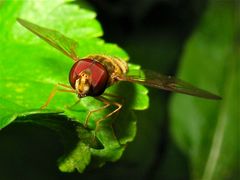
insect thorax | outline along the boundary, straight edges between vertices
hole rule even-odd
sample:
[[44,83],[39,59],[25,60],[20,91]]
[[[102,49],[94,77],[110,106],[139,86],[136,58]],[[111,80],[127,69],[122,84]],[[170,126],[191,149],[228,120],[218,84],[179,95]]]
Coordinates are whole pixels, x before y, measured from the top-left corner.
[[108,86],[112,85],[114,83],[118,80],[118,77],[122,77],[128,70],[128,66],[126,62],[120,59],[115,57],[111,57],[103,55],[91,55],[87,57],[87,58],[98,61],[99,62],[106,68],[108,72],[110,77],[108,82]]

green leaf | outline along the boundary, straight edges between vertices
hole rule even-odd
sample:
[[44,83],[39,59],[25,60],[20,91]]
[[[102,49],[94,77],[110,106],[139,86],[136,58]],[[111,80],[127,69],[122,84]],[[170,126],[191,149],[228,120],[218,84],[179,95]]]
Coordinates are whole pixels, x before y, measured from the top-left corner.
[[[98,37],[103,34],[100,25],[95,18],[96,14],[92,11],[80,8],[76,5],[60,0],[52,1],[37,2],[33,1],[19,1],[15,4],[10,1],[4,1],[0,8],[1,17],[0,26],[1,26],[0,33],[4,35],[0,40],[0,47],[1,51],[0,64],[0,128],[4,128],[12,122],[33,123],[45,126],[61,134],[66,150],[66,154],[60,158],[59,163],[60,170],[66,172],[71,172],[76,169],[81,173],[90,163],[97,167],[102,165],[107,161],[115,161],[120,158],[125,148],[127,143],[133,141],[136,133],[136,118],[131,110],[142,110],[148,108],[148,101],[147,90],[145,87],[128,83],[120,83],[109,88],[107,92],[122,96],[110,99],[113,101],[123,102],[123,110],[112,118],[107,119],[100,123],[99,127],[96,126],[97,121],[116,108],[113,106],[98,113],[93,113],[90,117],[89,123],[84,127],[88,113],[103,106],[103,103],[91,97],[83,98],[77,105],[78,98],[76,94],[68,93],[57,93],[45,111],[39,109],[46,101],[55,84],[59,83],[68,84],[68,77],[69,71],[73,65],[73,61],[15,22],[17,17],[25,18],[30,21],[39,25],[54,29],[75,40],[79,43],[78,52],[78,56],[83,57],[92,54],[101,54],[118,57],[127,60],[128,58],[127,54],[115,44],[106,43]],[[65,124],[57,120],[63,116],[67,117],[69,122],[73,124],[73,126],[64,127]],[[129,65],[130,71],[141,67],[135,65]],[[71,131],[75,133],[70,138],[64,134]],[[3,21],[9,17],[9,21]],[[49,115],[48,119],[43,115]],[[70,141],[74,137],[74,142]],[[51,122],[54,121],[54,126]]]
[[63,172],[72,172],[76,169],[75,168],[81,173],[85,170],[86,166],[90,163],[91,155],[90,148],[86,144],[79,142],[73,151],[68,154],[67,155],[66,157],[62,157],[60,160],[59,169]]
[[[51,29],[57,29],[61,30],[64,35],[71,36],[75,38],[75,40],[80,40],[77,38],[85,37],[89,38],[102,36],[103,32],[99,23],[95,18],[97,14],[95,12],[80,8],[76,5],[69,5],[73,1],[65,0],[58,0],[54,2],[45,0],[40,2],[31,1],[21,2],[19,6],[15,6],[21,9],[20,13],[11,12],[13,13],[12,17],[20,17],[28,20],[42,26],[46,25],[47,22],[49,22],[47,27]],[[15,38],[19,40],[19,35],[22,36],[21,40],[25,42],[27,38],[29,42],[36,40],[37,41],[42,41],[28,33],[23,33],[27,30],[19,30],[20,25],[15,23],[13,30],[14,31],[10,31]]]
[[236,27],[234,21],[234,13],[237,13],[233,2],[223,2],[224,6],[216,1],[212,0],[209,4],[208,8],[197,29],[188,42],[183,56],[179,74],[180,77],[209,90],[213,92],[219,92],[224,100],[218,101],[208,101],[186,96],[174,95],[171,102],[172,134],[176,142],[189,157],[191,163],[193,179],[201,179],[205,180],[214,179],[227,179],[233,176],[235,169],[237,169],[239,148],[237,134],[239,115],[237,108],[237,98],[239,101],[239,85],[237,88],[237,82],[239,82],[239,55],[236,49],[235,39]]

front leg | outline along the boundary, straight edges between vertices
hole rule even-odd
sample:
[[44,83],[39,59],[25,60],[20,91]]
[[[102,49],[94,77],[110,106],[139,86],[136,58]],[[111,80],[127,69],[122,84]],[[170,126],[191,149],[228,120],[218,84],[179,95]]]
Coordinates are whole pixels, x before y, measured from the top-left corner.
[[[76,91],[70,86],[63,84],[59,83],[55,85],[49,96],[47,100],[40,108],[40,109],[44,109],[48,106],[50,102],[53,98],[57,92],[65,92],[76,93]],[[62,87],[66,89],[59,89],[59,87]]]

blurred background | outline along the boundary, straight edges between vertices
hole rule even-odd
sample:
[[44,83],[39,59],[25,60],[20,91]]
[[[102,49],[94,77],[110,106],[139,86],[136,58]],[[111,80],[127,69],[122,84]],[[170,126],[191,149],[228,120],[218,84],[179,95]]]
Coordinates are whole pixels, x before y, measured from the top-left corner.
[[[2,130],[0,136],[0,170],[0,180],[21,179],[70,179],[128,179],[132,178],[139,179],[191,179],[192,175],[192,169],[189,155],[181,149],[173,138],[170,131],[171,123],[171,117],[169,108],[170,104],[171,94],[166,92],[153,89],[149,89],[150,102],[150,106],[149,110],[136,112],[138,119],[138,129],[135,141],[129,144],[123,156],[119,161],[112,163],[108,163],[100,169],[93,170],[89,170],[82,174],[77,173],[67,174],[62,173],[57,169],[56,162],[58,157],[62,154],[63,148],[56,134],[48,129],[42,127],[19,124],[13,124]],[[104,33],[103,39],[117,44],[125,50],[129,54],[131,63],[139,64],[146,69],[151,69],[163,74],[174,75],[178,74],[186,43],[195,31],[210,4],[207,0],[100,0],[96,0],[82,1],[80,0],[75,2],[85,7],[90,8],[97,12],[97,18],[102,25]],[[235,179],[239,178],[239,166],[236,166],[237,162],[234,162],[228,175],[222,179]],[[223,7],[231,2],[220,0],[216,2]]]

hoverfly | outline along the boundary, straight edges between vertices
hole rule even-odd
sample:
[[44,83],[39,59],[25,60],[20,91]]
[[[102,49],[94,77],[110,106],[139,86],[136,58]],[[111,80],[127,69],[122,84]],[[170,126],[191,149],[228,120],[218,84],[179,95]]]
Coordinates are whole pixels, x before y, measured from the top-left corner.
[[[116,106],[116,109],[97,121],[97,125],[103,120],[111,116],[117,112],[122,108],[122,104],[108,100],[103,94],[106,96],[113,96],[113,95],[104,93],[105,89],[115,84],[116,82],[123,81],[140,84],[164,90],[176,92],[199,97],[216,100],[221,99],[221,97],[207,91],[198,88],[177,78],[171,76],[167,76],[151,71],[143,70],[144,76],[134,76],[128,75],[128,63],[116,57],[111,57],[103,55],[90,55],[86,57],[80,58],[77,55],[76,49],[79,44],[75,41],[54,30],[48,29],[37,25],[22,19],[18,18],[17,21],[26,28],[57,49],[67,56],[71,58],[74,62],[69,74],[69,80],[70,86],[64,84],[58,83],[53,90],[46,102],[41,108],[42,109],[46,108],[57,91],[76,93],[80,99],[90,95],[103,102],[105,105],[97,110],[89,111],[85,123],[87,125],[90,115],[94,112],[102,110],[112,105]],[[60,90],[59,87],[65,88]]]

